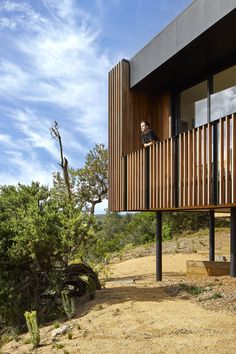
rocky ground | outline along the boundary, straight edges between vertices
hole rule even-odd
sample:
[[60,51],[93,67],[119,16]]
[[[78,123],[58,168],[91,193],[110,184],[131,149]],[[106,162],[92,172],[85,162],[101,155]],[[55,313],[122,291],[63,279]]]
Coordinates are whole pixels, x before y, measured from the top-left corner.
[[[186,237],[164,244],[163,267],[163,282],[155,282],[155,265],[154,246],[139,247],[115,258],[105,271],[105,288],[98,292],[94,300],[89,301],[85,298],[78,303],[76,315],[72,320],[60,320],[60,326],[67,325],[66,332],[52,341],[52,333],[55,328],[55,323],[41,328],[41,346],[33,353],[62,353],[67,354],[78,353],[87,354],[112,353],[116,354],[163,353],[236,353],[236,280],[227,276],[192,279],[188,279],[185,274],[186,268],[186,260],[201,260],[208,255],[202,255],[199,251],[207,251],[208,236],[203,234],[198,237]],[[0,349],[1,353],[27,353],[31,352],[31,346],[28,342],[29,338],[27,334],[17,338]],[[229,237],[223,232],[219,232],[216,238]]]

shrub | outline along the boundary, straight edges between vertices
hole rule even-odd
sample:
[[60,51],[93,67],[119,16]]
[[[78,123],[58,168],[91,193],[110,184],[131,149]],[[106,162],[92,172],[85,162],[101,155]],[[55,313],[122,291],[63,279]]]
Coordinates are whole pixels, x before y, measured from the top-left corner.
[[31,342],[32,342],[34,348],[36,348],[39,346],[40,342],[40,335],[37,318],[37,314],[36,311],[32,311],[30,312],[26,311],[24,314],[26,321],[27,327],[31,338]]
[[70,318],[74,317],[75,313],[75,303],[74,298],[70,297],[69,296],[67,291],[65,290],[64,289],[61,293],[61,297],[64,311],[66,314],[68,318]]

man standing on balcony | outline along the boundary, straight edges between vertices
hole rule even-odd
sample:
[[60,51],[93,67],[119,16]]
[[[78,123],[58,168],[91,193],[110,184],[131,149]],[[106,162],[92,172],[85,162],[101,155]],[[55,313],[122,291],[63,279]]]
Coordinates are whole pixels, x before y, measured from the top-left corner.
[[156,143],[159,139],[156,135],[150,128],[150,123],[143,121],[142,120],[140,124],[141,130],[141,140],[144,147],[147,147],[152,145]]

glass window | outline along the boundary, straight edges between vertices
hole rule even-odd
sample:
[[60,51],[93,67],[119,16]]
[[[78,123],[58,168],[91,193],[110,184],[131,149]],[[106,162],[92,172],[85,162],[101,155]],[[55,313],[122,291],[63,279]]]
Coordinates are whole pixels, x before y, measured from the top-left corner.
[[193,128],[207,123],[207,81],[204,81],[188,89],[181,92],[180,95],[180,117],[178,127],[178,132],[180,133],[189,130]]
[[211,121],[221,118],[225,116],[236,112],[236,65],[235,65],[213,76],[213,93],[211,96],[210,106],[211,106]]

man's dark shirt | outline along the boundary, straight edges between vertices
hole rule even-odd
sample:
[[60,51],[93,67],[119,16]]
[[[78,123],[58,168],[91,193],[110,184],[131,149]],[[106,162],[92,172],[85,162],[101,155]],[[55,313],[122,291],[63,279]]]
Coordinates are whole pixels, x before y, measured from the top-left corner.
[[141,138],[142,144],[148,143],[154,140],[155,141],[159,141],[159,140],[155,134],[152,130],[147,130],[149,131],[143,132],[141,134]]

